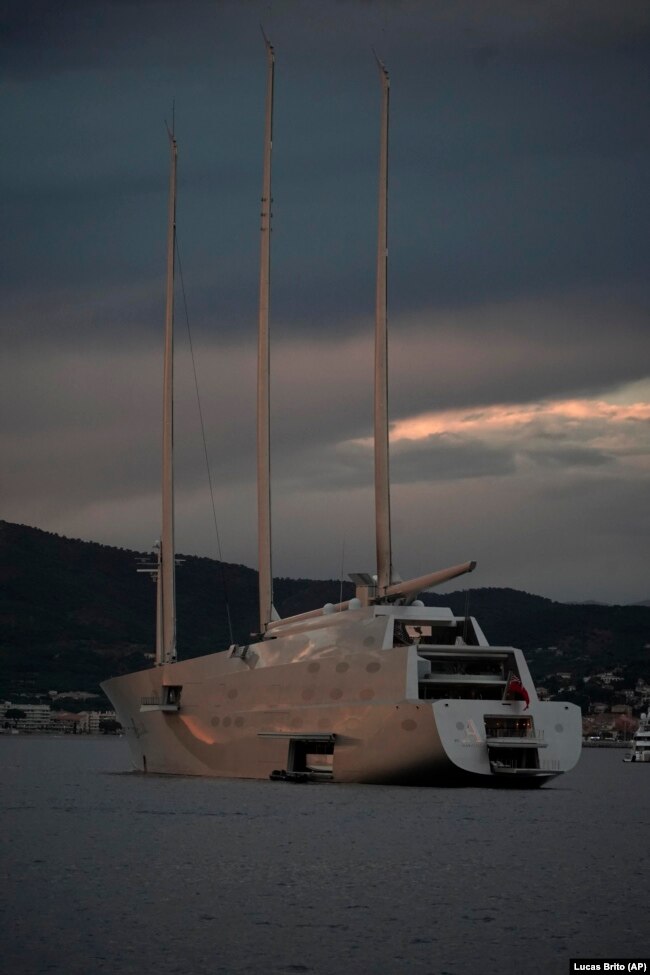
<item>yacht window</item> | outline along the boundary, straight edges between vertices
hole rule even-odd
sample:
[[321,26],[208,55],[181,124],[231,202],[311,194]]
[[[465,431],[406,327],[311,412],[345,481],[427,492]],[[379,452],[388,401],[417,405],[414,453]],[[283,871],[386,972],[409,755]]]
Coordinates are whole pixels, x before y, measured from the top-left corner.
[[162,687],[163,695],[163,699],[162,701],[163,705],[180,705],[182,689],[182,685],[166,685]]

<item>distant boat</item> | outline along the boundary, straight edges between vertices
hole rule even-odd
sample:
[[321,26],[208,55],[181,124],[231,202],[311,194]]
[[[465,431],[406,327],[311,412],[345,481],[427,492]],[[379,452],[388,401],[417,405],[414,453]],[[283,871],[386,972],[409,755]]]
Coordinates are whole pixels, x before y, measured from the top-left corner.
[[623,761],[629,763],[650,763],[650,715],[647,713],[642,713],[640,719],[640,723],[632,739],[632,747],[630,752],[624,756]]
[[441,784],[445,782],[537,786],[574,766],[581,750],[581,714],[576,705],[539,701],[522,651],[508,646],[491,647],[473,616],[455,616],[449,608],[426,607],[417,597],[422,592],[475,569],[473,560],[403,582],[392,569],[388,451],[386,295],[389,75],[380,61],[381,119],[375,342],[375,445],[376,573],[355,573],[356,597],[280,620],[272,598],[269,437],[269,309],[272,123],[275,52],[265,37],[267,62],[265,138],[262,203],[258,363],[258,511],[260,610],[259,632],[249,644],[178,662],[176,636],[172,442],[173,298],[177,143],[171,135],[163,421],[163,530],[154,568],[157,584],[156,666],[102,684],[125,729],[135,768],[150,772],[210,776],[371,783]]

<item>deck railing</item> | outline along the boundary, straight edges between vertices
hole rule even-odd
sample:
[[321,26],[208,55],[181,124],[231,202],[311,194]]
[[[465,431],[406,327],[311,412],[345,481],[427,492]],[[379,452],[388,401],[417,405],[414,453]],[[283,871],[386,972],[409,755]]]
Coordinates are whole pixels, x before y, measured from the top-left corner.
[[489,739],[498,738],[521,739],[527,739],[544,740],[544,730],[536,731],[532,728],[486,728],[486,737]]

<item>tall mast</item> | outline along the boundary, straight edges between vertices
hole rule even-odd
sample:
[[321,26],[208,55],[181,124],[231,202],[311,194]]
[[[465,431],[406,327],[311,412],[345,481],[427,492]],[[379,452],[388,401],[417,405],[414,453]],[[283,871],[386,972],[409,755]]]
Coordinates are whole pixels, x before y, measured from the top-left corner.
[[177,144],[172,131],[169,135],[170,145],[170,166],[168,212],[166,298],[163,397],[163,454],[162,477],[162,534],[160,546],[158,577],[158,624],[162,631],[157,638],[158,665],[176,661],[175,553],[174,532],[173,434],[173,335],[174,313],[174,264],[175,252]]
[[270,404],[269,309],[270,273],[270,240],[272,211],[271,175],[274,69],[274,49],[262,30],[266,47],[267,65],[263,177],[261,208],[260,288],[259,295],[257,435],[258,535],[259,603],[260,609],[260,632],[264,633],[272,617],[271,511],[270,470]]
[[374,409],[375,493],[377,569],[377,594],[382,597],[392,582],[389,469],[388,396],[387,350],[387,221],[388,157],[389,92],[390,88],[388,71],[377,57],[382,92],[381,109],[377,258],[376,281],[375,354]]

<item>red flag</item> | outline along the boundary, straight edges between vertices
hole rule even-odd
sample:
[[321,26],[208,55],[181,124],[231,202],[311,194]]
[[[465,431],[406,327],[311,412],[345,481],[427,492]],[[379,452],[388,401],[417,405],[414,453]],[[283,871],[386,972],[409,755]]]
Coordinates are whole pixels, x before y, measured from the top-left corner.
[[527,691],[518,676],[513,676],[509,679],[506,691],[506,696],[511,695],[513,698],[526,701],[524,711],[529,707],[530,699]]

